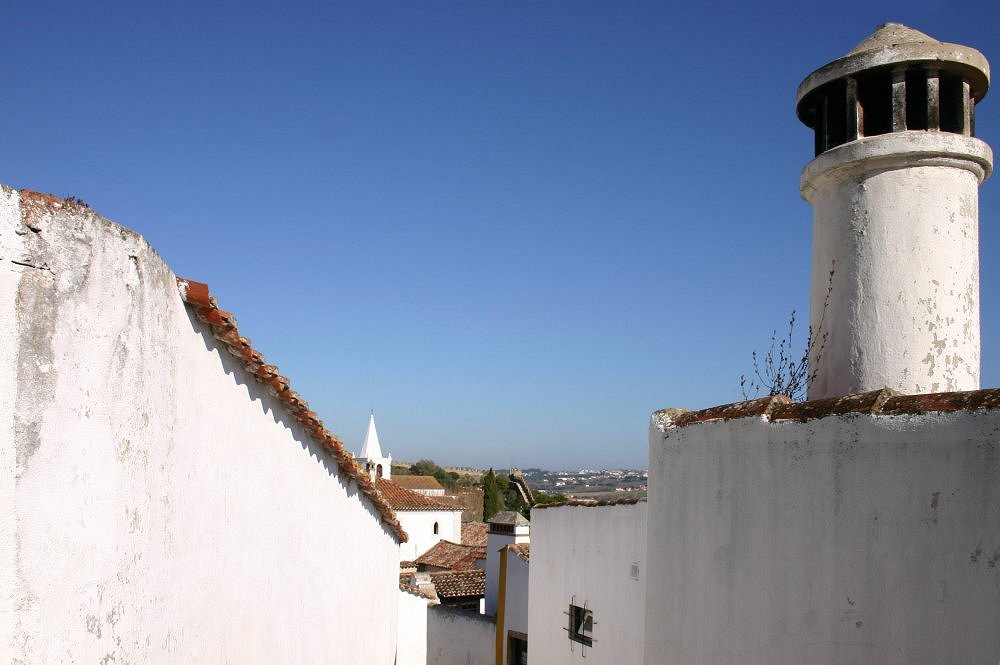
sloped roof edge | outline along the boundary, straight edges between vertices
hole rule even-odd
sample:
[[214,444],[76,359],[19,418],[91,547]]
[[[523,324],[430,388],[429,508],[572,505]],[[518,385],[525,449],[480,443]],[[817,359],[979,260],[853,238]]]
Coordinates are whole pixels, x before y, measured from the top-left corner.
[[211,294],[207,284],[178,277],[177,284],[182,300],[193,309],[197,317],[212,329],[214,337],[224,345],[230,354],[241,361],[246,372],[265,387],[324,449],[335,459],[340,473],[357,484],[362,494],[367,497],[381,517],[383,523],[400,542],[406,542],[408,537],[392,509],[337,436],[328,431],[315,413],[310,410],[307,402],[291,389],[289,380],[278,373],[278,367],[266,363],[263,354],[252,346],[250,340],[239,333],[234,314],[218,309],[217,300]]

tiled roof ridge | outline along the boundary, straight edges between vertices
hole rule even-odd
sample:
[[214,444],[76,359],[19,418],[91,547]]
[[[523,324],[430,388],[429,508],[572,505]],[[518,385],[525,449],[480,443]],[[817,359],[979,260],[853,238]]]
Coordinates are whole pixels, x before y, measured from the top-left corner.
[[506,546],[507,549],[514,552],[516,556],[526,562],[530,562],[530,543],[514,543]]
[[383,522],[401,542],[406,542],[408,538],[393,510],[336,435],[328,431],[315,413],[310,410],[307,402],[291,389],[289,380],[278,373],[278,367],[267,364],[262,353],[253,348],[251,341],[239,333],[234,315],[218,308],[216,298],[211,295],[207,284],[178,277],[177,284],[183,301],[194,310],[199,319],[211,327],[214,337],[224,344],[229,353],[241,361],[245,370],[271,393],[306,430],[336,461],[340,473],[356,483],[362,493],[372,502]]
[[793,403],[787,396],[779,395],[692,411],[681,409],[664,409],[653,414],[654,419],[664,427],[679,427],[712,420],[725,420],[753,416],[762,417],[769,422],[782,421],[805,421],[831,416],[855,414],[882,415],[900,415],[973,410],[1000,409],[1000,388],[907,395],[903,395],[888,388],[857,394]]
[[637,498],[599,499],[574,499],[544,504],[535,504],[530,510],[544,509],[567,506],[586,507],[596,507],[620,505],[632,505],[648,501],[643,497],[635,497]]

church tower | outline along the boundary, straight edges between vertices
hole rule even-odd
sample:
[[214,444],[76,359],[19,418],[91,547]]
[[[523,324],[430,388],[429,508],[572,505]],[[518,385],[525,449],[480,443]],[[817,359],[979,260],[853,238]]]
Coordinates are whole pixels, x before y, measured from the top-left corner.
[[907,394],[979,389],[980,373],[978,188],[992,172],[991,148],[975,136],[974,109],[989,86],[989,65],[979,50],[939,41],[904,25],[887,23],[847,54],[811,73],[797,89],[797,117],[815,131],[815,157],[801,173],[801,196],[814,206],[810,326],[815,334],[810,353],[811,371],[817,372],[808,390],[809,400],[888,388]]
[[391,455],[383,456],[380,445],[375,423],[374,414],[371,413],[360,456],[357,458],[364,470],[377,478],[381,477],[389,481],[391,474]]

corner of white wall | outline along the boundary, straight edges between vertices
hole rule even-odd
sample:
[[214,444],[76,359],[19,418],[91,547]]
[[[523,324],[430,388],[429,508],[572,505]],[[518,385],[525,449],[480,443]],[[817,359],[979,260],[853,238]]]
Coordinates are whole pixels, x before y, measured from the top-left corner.
[[17,358],[15,303],[21,273],[11,259],[20,259],[20,237],[17,232],[21,226],[20,196],[18,192],[0,184],[0,405],[4,406],[0,411],[0,649],[11,645],[15,620],[16,569],[17,557],[15,534],[16,521],[13,505],[14,500],[15,470],[14,412],[12,406],[16,398]]

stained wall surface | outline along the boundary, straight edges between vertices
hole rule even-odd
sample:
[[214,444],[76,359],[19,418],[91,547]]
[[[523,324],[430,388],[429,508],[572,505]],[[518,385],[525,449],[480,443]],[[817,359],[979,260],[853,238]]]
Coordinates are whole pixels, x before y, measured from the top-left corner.
[[[270,394],[253,381],[181,302],[173,273],[141,237],[83,208],[0,189],[0,424],[0,649],[12,663],[101,662],[186,663],[392,663],[395,650],[398,591],[398,543],[366,498],[338,475],[337,466]],[[375,620],[378,639],[364,630]]]
[[435,665],[496,665],[495,645],[495,620],[491,617],[465,610],[436,605],[428,608],[427,617],[427,663]]
[[993,162],[990,148],[979,139],[942,132],[904,132],[863,138],[820,155],[804,170],[802,192],[814,207],[810,327],[814,334],[810,364],[816,376],[809,386],[809,399],[820,399],[889,388],[908,394],[979,389],[980,385],[980,317],[978,188]]
[[[552,664],[625,665],[642,663],[645,626],[644,605],[646,591],[646,503],[599,506],[559,506],[533,509],[528,618],[528,644],[529,662]],[[570,641],[567,629],[570,603],[592,610],[594,619],[593,646],[589,647]]]
[[991,663],[1000,660],[1000,425],[1000,409],[986,409],[894,415],[857,413],[771,422],[759,415],[673,426],[671,411],[654,414],[650,432],[648,573],[645,664],[784,665],[815,664],[900,665],[916,663]]

